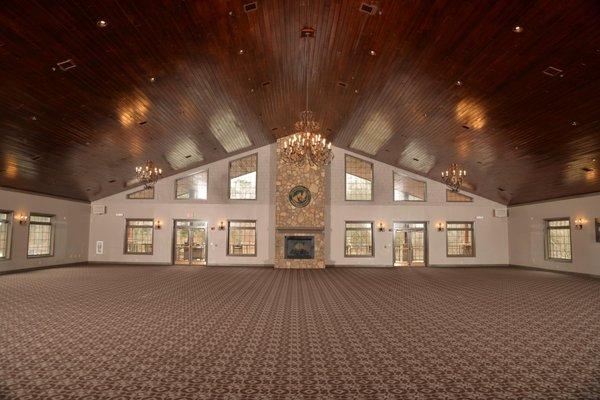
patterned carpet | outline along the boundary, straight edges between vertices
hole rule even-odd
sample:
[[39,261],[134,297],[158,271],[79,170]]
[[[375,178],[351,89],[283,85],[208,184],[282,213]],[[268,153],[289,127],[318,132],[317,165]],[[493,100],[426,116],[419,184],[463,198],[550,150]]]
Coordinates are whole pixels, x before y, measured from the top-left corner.
[[0,276],[0,399],[462,399],[600,399],[600,280],[545,272],[495,268],[455,269],[402,269],[332,268],[322,271],[293,271],[262,268],[100,267],[63,268]]

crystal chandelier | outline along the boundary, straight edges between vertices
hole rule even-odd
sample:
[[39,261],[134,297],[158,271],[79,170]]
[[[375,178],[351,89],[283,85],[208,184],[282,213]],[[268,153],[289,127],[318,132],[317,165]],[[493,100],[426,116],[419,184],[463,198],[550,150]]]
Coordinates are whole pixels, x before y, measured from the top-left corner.
[[307,41],[309,37],[314,37],[314,29],[310,28],[302,28],[301,35],[305,41],[305,85],[306,89],[305,110],[301,112],[301,119],[294,124],[294,134],[284,140],[280,155],[283,161],[289,164],[300,164],[306,161],[310,164],[317,166],[325,166],[330,164],[333,158],[331,143],[326,140],[318,131],[320,130],[320,124],[314,120],[313,112],[309,110],[308,101],[308,64]]
[[464,178],[467,174],[466,170],[461,170],[455,162],[450,165],[450,169],[442,172],[442,180],[448,187],[452,192],[458,192],[463,182]]
[[144,184],[144,188],[148,189],[152,187],[158,180],[162,174],[162,169],[155,166],[152,160],[147,160],[144,166],[137,166],[135,169],[138,181]]

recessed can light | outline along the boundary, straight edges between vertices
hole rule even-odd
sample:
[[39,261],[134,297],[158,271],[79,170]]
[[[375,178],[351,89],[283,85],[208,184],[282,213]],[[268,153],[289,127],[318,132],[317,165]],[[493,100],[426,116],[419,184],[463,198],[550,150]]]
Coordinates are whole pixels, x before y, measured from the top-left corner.
[[241,55],[244,54],[245,50],[244,52],[244,49],[241,49],[237,52]]
[[97,21],[96,25],[101,28],[103,28],[107,26],[108,24],[109,23],[105,20],[101,19]]
[[573,126],[577,126],[578,124],[578,122],[576,121],[571,121],[571,125]]
[[464,83],[460,80],[457,80],[455,83],[456,86],[462,86],[463,84]]
[[150,80],[151,84],[152,83],[156,82],[156,77],[151,77]]
[[375,56],[376,54],[375,50],[370,50],[369,53],[370,55]]
[[518,33],[522,33],[524,29],[523,28],[523,27],[519,25],[515,25],[517,26],[514,26],[512,30],[514,31],[512,32]]

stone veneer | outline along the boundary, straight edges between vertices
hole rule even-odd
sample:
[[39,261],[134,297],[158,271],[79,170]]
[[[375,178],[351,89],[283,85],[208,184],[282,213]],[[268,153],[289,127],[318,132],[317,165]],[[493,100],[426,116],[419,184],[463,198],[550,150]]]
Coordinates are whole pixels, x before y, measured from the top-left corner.
[[[283,139],[278,139],[277,146],[276,213],[276,231],[275,268],[325,268],[325,246],[324,239],[325,217],[325,168],[313,166],[308,163],[297,165],[286,164],[279,156],[283,143]],[[284,259],[284,236],[302,236],[311,235],[315,237],[315,259]],[[307,187],[311,193],[311,201],[307,206],[300,208],[294,207],[289,201],[288,196],[291,189],[299,185]]]

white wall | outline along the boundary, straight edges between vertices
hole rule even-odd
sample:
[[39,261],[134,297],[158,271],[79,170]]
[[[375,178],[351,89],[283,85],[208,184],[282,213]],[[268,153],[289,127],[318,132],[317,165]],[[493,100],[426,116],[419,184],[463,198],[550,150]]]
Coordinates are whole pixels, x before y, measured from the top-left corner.
[[[96,262],[172,263],[173,227],[173,219],[196,219],[208,222],[208,260],[209,265],[273,264],[274,254],[274,202],[274,167],[275,145],[268,145],[252,151],[241,154],[160,180],[155,187],[155,200],[126,200],[126,194],[139,190],[140,187],[99,200],[91,204],[107,205],[107,215],[92,215],[91,220],[89,261]],[[229,161],[254,153],[258,154],[257,200],[228,200],[228,171]],[[216,229],[220,221],[226,221],[230,219],[249,219],[257,221],[257,257],[235,257],[226,255],[227,232]],[[125,218],[150,218],[159,219],[163,225],[162,229],[154,231],[154,255],[124,255]],[[175,200],[175,180],[202,170],[208,170],[208,200]],[[104,241],[104,252],[101,256],[96,254],[96,241]]]
[[35,267],[64,264],[87,261],[90,205],[84,202],[73,201],[40,195],[31,194],[18,191],[0,189],[0,209],[12,211],[14,216],[23,215],[29,216],[30,213],[41,213],[55,215],[54,235],[54,255],[50,257],[27,258],[28,225],[20,225],[18,221],[13,220],[12,229],[11,253],[9,260],[0,260],[0,271],[14,270]]
[[[164,179],[156,184],[156,195],[154,200],[127,200],[125,195],[138,189],[134,189],[99,200],[92,203],[106,205],[108,211],[106,215],[93,215],[91,219],[89,257],[90,261],[103,262],[172,263],[172,251],[173,219],[195,219],[206,220],[211,228],[228,219],[257,219],[257,257],[231,257],[226,255],[227,231],[209,230],[208,264],[213,265],[272,265],[274,256],[275,208],[274,202],[276,165],[275,161],[276,151],[273,144]],[[385,164],[373,161],[375,168],[375,199],[371,202],[344,202],[344,151],[334,147],[335,156],[328,179],[330,183],[329,204],[326,209],[326,233],[329,265],[392,265],[392,232],[375,232],[375,258],[347,258],[343,256],[345,220],[360,220],[385,221],[386,228],[390,228],[393,221],[429,221],[430,264],[440,265],[473,264],[508,264],[507,220],[492,217],[493,208],[504,208],[502,205],[476,196],[473,203],[445,203],[445,186],[428,179],[428,201],[424,203],[393,203],[392,172],[394,168]],[[237,201],[227,199],[229,161],[258,151],[259,167],[257,201]],[[154,255],[123,255],[125,224],[125,218],[153,218],[162,220],[163,229],[155,230]],[[446,258],[446,232],[438,232],[433,225],[439,221],[475,221],[476,258]],[[207,201],[174,200],[175,179],[205,169],[209,171],[209,197]],[[98,240],[104,241],[104,255],[95,255],[95,245]]]
[[[493,208],[506,208],[501,204],[470,194],[475,200],[469,203],[446,203],[446,185],[340,149],[335,148],[335,157],[331,167],[331,201],[327,211],[330,219],[330,243],[329,264],[354,265],[391,265],[393,261],[393,236],[389,230],[394,222],[411,221],[428,221],[429,265],[456,265],[483,264],[504,265],[508,264],[508,233],[507,218],[493,218]],[[347,153],[374,163],[374,201],[345,201],[344,158]],[[381,233],[376,229],[374,233],[375,258],[354,258],[344,257],[344,222],[355,220],[374,221],[376,226],[382,220],[387,231]],[[438,232],[435,226],[439,221],[474,221],[476,257],[446,257],[446,231]],[[393,171],[403,173],[414,178],[427,182],[427,202],[393,202]]]
[[[511,207],[509,211],[510,264],[516,265],[545,268],[547,269],[600,275],[600,243],[595,243],[595,218],[600,218],[600,195],[582,197]],[[544,237],[544,219],[569,217],[571,221],[572,263],[545,260]],[[582,230],[574,230],[574,221],[579,218],[586,220]]]

